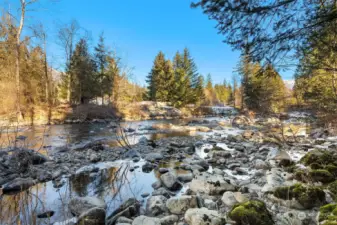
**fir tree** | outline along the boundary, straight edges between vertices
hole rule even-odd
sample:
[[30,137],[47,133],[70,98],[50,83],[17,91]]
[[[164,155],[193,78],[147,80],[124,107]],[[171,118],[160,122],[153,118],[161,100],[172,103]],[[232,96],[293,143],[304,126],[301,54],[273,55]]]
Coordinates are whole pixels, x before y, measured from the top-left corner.
[[160,51],[156,57],[153,64],[151,71],[147,77],[148,87],[148,96],[149,100],[154,101],[159,101],[164,100],[164,95],[163,97],[159,90],[164,86],[166,86],[162,84],[165,82],[162,77],[165,77],[165,62],[166,62],[164,54]]

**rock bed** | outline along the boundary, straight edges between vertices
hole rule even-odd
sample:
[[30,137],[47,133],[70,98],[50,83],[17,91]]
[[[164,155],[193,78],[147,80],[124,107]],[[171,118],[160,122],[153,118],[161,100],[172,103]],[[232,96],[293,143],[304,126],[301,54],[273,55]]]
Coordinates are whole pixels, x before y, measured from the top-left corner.
[[[77,217],[78,224],[160,225],[173,224],[181,225],[232,224],[245,225],[272,224],[285,225],[336,224],[336,218],[337,207],[335,203],[337,195],[337,184],[335,180],[337,173],[337,139],[322,134],[315,138],[303,138],[298,142],[293,142],[287,145],[278,140],[256,130],[245,130],[242,134],[234,135],[223,135],[220,128],[216,128],[208,137],[201,140],[196,137],[181,137],[169,138],[153,141],[143,139],[129,151],[119,148],[109,149],[100,143],[93,143],[80,149],[76,149],[60,152],[53,156],[51,160],[44,158],[40,155],[30,155],[30,161],[36,160],[29,172],[23,173],[10,173],[11,165],[15,165],[15,160],[7,155],[0,156],[7,167],[4,171],[7,171],[10,182],[3,181],[3,192],[14,191],[18,186],[28,188],[38,182],[49,180],[58,180],[64,174],[76,174],[80,168],[91,163],[117,160],[123,158],[127,158],[134,162],[144,159],[146,163],[142,165],[143,172],[157,170],[161,174],[159,180],[152,185],[153,193],[143,193],[142,197],[147,201],[131,198],[127,200],[113,212],[106,216],[106,203],[98,198],[77,197],[71,200],[68,206],[73,215]],[[185,175],[177,175],[172,169],[160,168],[160,164],[169,161],[176,165],[177,169],[186,171]],[[183,195],[176,195],[183,187],[188,187]]]

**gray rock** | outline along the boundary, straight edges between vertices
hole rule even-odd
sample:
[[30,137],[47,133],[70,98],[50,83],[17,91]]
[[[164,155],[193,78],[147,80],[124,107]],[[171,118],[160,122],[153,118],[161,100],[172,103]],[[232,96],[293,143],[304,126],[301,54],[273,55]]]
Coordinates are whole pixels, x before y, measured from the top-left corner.
[[166,204],[167,198],[161,195],[157,196],[152,196],[147,200],[146,209],[146,214],[152,216],[157,216],[166,212],[167,212],[167,208],[165,204]]
[[150,153],[146,155],[145,158],[146,161],[155,162],[153,161],[158,161],[164,158],[162,154],[160,153]]
[[106,213],[105,209],[97,207],[95,207],[86,211],[79,216],[77,224],[86,225],[105,225],[105,219]]
[[221,199],[224,204],[229,207],[231,207],[235,205],[237,202],[238,204],[238,202],[235,197],[233,192],[229,191],[228,191],[224,193]]
[[132,224],[132,220],[126,217],[122,216],[118,218],[116,222],[119,223],[123,223]]
[[172,214],[182,214],[188,209],[197,207],[197,203],[196,196],[190,196],[185,195],[178,197],[174,197],[167,200],[166,205],[169,210]]
[[171,225],[177,222],[179,219],[177,215],[171,215],[164,217],[160,219],[161,225]]
[[92,153],[89,158],[90,162],[95,163],[100,161],[101,159],[101,158],[98,154]]
[[190,185],[190,189],[195,193],[202,193],[210,195],[217,195],[222,194],[227,191],[235,191],[235,187],[233,185],[229,184],[225,181],[224,180],[222,176],[218,175],[212,175],[209,177],[200,176],[198,177],[193,179]]
[[157,189],[152,192],[152,196],[157,196],[161,195],[167,197],[165,198],[170,198],[170,197],[175,195],[175,194],[162,187],[161,187]]
[[151,185],[154,190],[155,188],[155,190],[161,187],[162,185],[161,181],[159,180],[155,182]]
[[188,209],[185,214],[184,218],[187,224],[190,225],[221,225],[225,224],[225,220],[221,218],[223,218],[218,212],[214,210],[210,210],[206,208],[195,208],[191,209]]
[[152,163],[146,162],[142,167],[142,171],[145,173],[149,173],[150,172],[154,169],[154,165]]
[[178,180],[182,182],[188,182],[192,181],[192,180],[194,176],[192,173],[188,173],[184,174],[179,174],[177,177]]
[[121,217],[121,216],[125,217],[130,218],[134,216],[139,215],[140,208],[140,204],[135,198],[131,198],[126,201],[117,209],[107,218],[107,225],[114,225],[117,219]]
[[132,225],[161,225],[161,222],[159,218],[156,218],[144,216],[142,215],[143,216],[136,217],[133,222]]
[[99,208],[106,209],[107,206],[106,205],[104,201],[104,200],[94,197],[76,197],[78,198],[74,198],[70,201],[68,206],[71,212],[72,213],[77,216],[79,216],[83,213],[87,212],[90,209],[95,208]]
[[218,168],[213,168],[213,173],[219,175],[224,175],[224,171]]
[[163,174],[164,173],[170,172],[169,171],[169,169],[167,168],[159,168],[159,172]]
[[301,211],[292,210],[292,211],[285,212],[284,214],[278,214],[277,217],[278,225],[300,225],[315,224],[305,212]]
[[160,178],[163,185],[167,188],[172,191],[180,190],[182,188],[182,184],[178,181],[176,176],[173,173],[169,172],[164,174],[160,176]]
[[270,166],[267,162],[260,159],[256,159],[258,160],[255,160],[254,167],[256,169],[261,169],[265,170],[270,168]]
[[20,192],[28,189],[37,183],[31,178],[17,178],[4,185],[3,186],[2,192],[5,194],[10,193]]

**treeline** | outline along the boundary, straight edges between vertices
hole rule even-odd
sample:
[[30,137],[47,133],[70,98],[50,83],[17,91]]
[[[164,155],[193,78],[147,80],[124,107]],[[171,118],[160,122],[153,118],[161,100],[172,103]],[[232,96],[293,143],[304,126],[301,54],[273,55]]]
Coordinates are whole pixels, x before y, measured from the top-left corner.
[[100,35],[98,44],[97,44],[91,53],[86,39],[81,38],[76,45],[74,51],[70,51],[70,55],[69,60],[66,64],[66,69],[62,76],[61,82],[59,86],[60,93],[59,94],[60,99],[64,99],[71,104],[84,104],[92,101],[103,105],[116,104],[121,101],[126,102],[142,100],[144,89],[137,85],[128,82],[129,70],[122,65],[119,57],[106,46],[103,35]]
[[[337,22],[337,6],[336,1],[298,1],[294,0],[284,1],[247,1],[243,4],[239,1],[197,0],[190,6],[200,8],[211,19],[216,21],[218,32],[224,36],[224,42],[228,44],[233,48],[242,52],[244,57],[240,72],[242,79],[241,96],[243,96],[242,105],[254,109],[273,111],[285,104],[282,100],[283,90],[279,77],[271,65],[285,69],[296,66],[294,94],[295,102],[288,101],[290,96],[286,96],[286,105],[289,104],[316,110],[324,114],[331,115],[336,120],[337,106],[337,46],[336,42],[337,32],[336,26]],[[255,64],[251,68],[248,64]],[[258,72],[248,72],[254,70]]]
[[209,74],[205,83],[204,78],[198,71],[197,66],[189,51],[186,47],[181,54],[178,50],[172,61],[165,58],[164,52],[159,52],[157,56],[155,57],[151,71],[147,77],[148,91],[145,98],[152,101],[170,102],[173,105],[177,107],[182,107],[189,104],[200,105],[213,105],[221,103],[229,103],[232,98],[232,87],[225,82],[222,84],[217,84],[213,86],[211,78]]
[[[48,123],[56,107],[62,103],[69,103],[70,106],[92,102],[105,105],[117,105],[121,102],[141,101],[144,94],[145,89],[130,81],[132,70],[122,63],[122,59],[106,45],[103,34],[99,37],[99,41],[94,48],[90,49],[88,42],[92,39],[75,20],[57,27],[55,43],[59,45],[63,53],[61,57],[65,59],[63,65],[56,65],[51,62],[52,56],[48,55],[47,48],[50,39],[42,24],[32,24],[28,27],[24,22],[28,6],[33,7],[36,1],[21,1],[18,18],[4,11],[0,19],[0,102],[1,106],[0,115],[10,115],[14,118],[23,119],[43,116],[47,113]],[[64,68],[61,73],[54,68]],[[22,36],[24,30],[25,36]]]
[[266,113],[280,112],[284,111],[289,101],[286,88],[284,83],[279,73],[275,70],[271,64],[269,64],[265,67],[262,67],[260,63],[252,61],[249,55],[246,50],[246,54],[242,54],[240,62],[238,66],[238,72],[241,77],[241,101],[240,105],[241,109],[247,109],[259,112]]

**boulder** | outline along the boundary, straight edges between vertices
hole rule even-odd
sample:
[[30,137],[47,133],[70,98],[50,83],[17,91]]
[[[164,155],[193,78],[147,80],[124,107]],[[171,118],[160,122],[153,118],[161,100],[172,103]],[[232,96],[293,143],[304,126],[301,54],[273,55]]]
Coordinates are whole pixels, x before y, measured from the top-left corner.
[[154,169],[154,165],[152,163],[146,162],[142,167],[142,171],[145,173],[149,173]]
[[260,201],[255,200],[257,201],[250,201],[243,203],[234,205],[232,209],[229,213],[228,215],[230,219],[236,222],[236,224],[245,225],[272,225],[275,223],[274,222],[271,215],[267,209],[265,203]]
[[171,225],[176,223],[179,219],[177,215],[171,215],[164,217],[160,219],[161,225]]
[[174,197],[167,200],[166,205],[170,212],[170,213],[175,214],[182,214],[188,209],[197,207],[197,203],[196,196],[190,196],[185,195],[178,197]]
[[238,202],[235,197],[234,193],[230,191],[228,191],[224,193],[221,199],[224,204],[229,207],[231,207],[238,203]]
[[86,211],[79,216],[77,224],[82,225],[105,225],[105,221],[106,213],[105,209],[99,207],[95,207]]
[[227,191],[235,191],[235,186],[232,185],[226,182],[221,175],[211,175],[210,177],[200,176],[193,179],[190,185],[190,189],[195,193],[201,193],[211,195],[217,195],[222,194]]
[[166,212],[167,212],[167,209],[165,204],[167,200],[167,198],[161,195],[157,195],[159,196],[152,196],[147,200],[146,209],[146,214],[152,216],[157,216]]
[[133,220],[132,225],[161,225],[161,220],[158,218],[143,216],[144,215],[137,217]]
[[140,205],[140,204],[135,198],[131,198],[126,201],[117,209],[107,218],[107,225],[114,225],[117,219],[121,217],[121,216],[129,218],[139,215]]
[[150,153],[146,155],[145,158],[146,161],[153,162],[161,160],[164,158],[162,154],[163,153]]
[[106,205],[104,201],[104,200],[94,197],[79,197],[71,199],[68,206],[70,210],[70,212],[76,216],[80,216],[81,214],[86,212],[90,209],[95,208],[99,208],[106,209],[107,206]]
[[221,216],[218,212],[214,210],[210,210],[206,208],[193,208],[187,210],[184,216],[185,222],[189,225],[221,225],[226,224],[224,217]]
[[277,215],[276,219],[280,225],[300,225],[315,224],[306,213],[302,211],[298,211],[292,210],[279,215]]
[[252,122],[248,117],[241,115],[239,116],[234,117],[234,118],[231,123],[232,125],[232,126],[236,127],[245,126],[252,124]]
[[287,200],[295,200],[305,209],[310,209],[314,207],[321,206],[326,202],[325,196],[325,192],[319,187],[309,186],[305,186],[301,184],[294,184],[296,185],[280,187],[276,188],[274,192],[274,196],[280,199]]
[[179,174],[177,177],[177,179],[181,182],[185,182],[183,183],[188,182],[189,182],[193,180],[194,175],[191,173],[188,173],[184,174]]
[[28,189],[37,183],[31,178],[17,178],[4,185],[3,186],[2,192],[5,194],[10,194],[20,192]]
[[157,189],[152,192],[152,196],[159,196],[161,195],[167,197],[165,198],[170,198],[170,197],[175,195],[175,194],[167,190],[166,188],[161,187]]
[[163,185],[167,188],[172,191],[176,191],[181,189],[182,188],[182,184],[178,181],[176,176],[173,173],[169,172],[168,173],[162,174],[160,178]]

